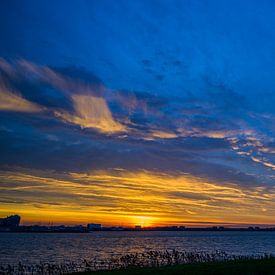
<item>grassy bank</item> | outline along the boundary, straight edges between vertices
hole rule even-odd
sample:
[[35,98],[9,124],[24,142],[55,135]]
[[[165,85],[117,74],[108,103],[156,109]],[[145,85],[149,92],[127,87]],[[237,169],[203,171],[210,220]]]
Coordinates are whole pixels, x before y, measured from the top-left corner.
[[249,275],[260,274],[262,275],[275,274],[275,257],[270,259],[238,260],[235,261],[219,262],[202,263],[188,264],[177,265],[168,267],[148,268],[130,268],[122,270],[103,271],[91,272],[73,273],[79,275],[91,275],[95,274],[102,275],[147,275],[151,274],[156,275],[158,274],[163,275],[176,275],[180,274],[189,275],[189,274],[196,275],[204,274],[219,275],[240,274]]

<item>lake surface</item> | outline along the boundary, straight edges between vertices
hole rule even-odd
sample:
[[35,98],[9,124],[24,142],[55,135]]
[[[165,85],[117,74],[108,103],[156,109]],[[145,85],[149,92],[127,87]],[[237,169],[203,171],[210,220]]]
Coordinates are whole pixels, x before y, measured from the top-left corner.
[[0,233],[0,264],[4,264],[21,262],[27,264],[32,264],[41,262],[62,263],[70,261],[78,262],[82,259],[107,259],[113,256],[118,256],[130,253],[141,252],[145,252],[149,250],[170,250],[175,249],[179,251],[199,251],[212,252],[216,250],[220,250],[235,254],[255,254],[270,253],[275,255],[275,232],[192,232],[188,231],[174,232],[103,232],[81,233],[77,234],[71,233]]

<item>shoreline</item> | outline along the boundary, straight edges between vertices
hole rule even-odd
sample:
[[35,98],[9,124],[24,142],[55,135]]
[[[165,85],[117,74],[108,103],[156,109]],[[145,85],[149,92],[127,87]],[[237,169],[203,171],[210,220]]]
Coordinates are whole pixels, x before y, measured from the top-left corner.
[[19,229],[13,230],[0,230],[0,233],[84,233],[105,232],[275,232],[275,228],[271,227],[273,228],[260,228],[254,229],[256,228],[250,229],[252,228],[225,228],[221,229],[211,228],[196,228],[174,229],[155,229],[151,228],[135,229],[127,229],[127,228],[120,230],[112,229],[90,230],[91,231],[85,230],[73,230],[69,229],[59,230],[50,230],[52,229],[44,230],[45,229],[39,230],[23,230]]

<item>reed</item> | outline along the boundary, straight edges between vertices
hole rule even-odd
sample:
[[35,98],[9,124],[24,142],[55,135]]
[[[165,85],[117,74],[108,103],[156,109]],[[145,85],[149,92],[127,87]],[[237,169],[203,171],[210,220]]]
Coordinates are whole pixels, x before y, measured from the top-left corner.
[[167,250],[163,251],[149,251],[142,253],[137,253],[127,254],[122,256],[109,258],[110,259],[99,259],[95,258],[91,259],[84,259],[77,262],[68,262],[61,264],[56,264],[41,262],[37,264],[24,264],[20,263],[12,265],[6,265],[4,264],[0,265],[0,275],[47,275],[66,274],[78,272],[121,269],[132,268],[155,267],[170,266],[182,264],[202,263],[211,262],[221,262],[243,260],[266,259],[270,259],[275,257],[274,255],[265,254],[249,255],[237,255],[229,254],[223,251],[216,251],[212,253],[202,252],[189,252],[172,250],[170,251]]

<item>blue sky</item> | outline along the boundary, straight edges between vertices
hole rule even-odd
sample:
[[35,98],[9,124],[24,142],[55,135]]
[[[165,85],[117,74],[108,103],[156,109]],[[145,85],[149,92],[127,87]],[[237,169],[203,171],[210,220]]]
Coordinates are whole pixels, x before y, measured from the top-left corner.
[[[275,81],[275,30],[275,5],[273,1],[118,1],[104,0],[97,1],[12,1],[1,3],[0,16],[1,33],[0,54],[0,132],[0,165],[3,176],[2,189],[3,214],[18,200],[33,209],[37,206],[34,202],[36,198],[46,196],[41,190],[23,194],[16,189],[20,180],[9,182],[5,173],[31,175],[43,174],[48,170],[48,176],[59,179],[69,175],[102,171],[107,175],[123,171],[127,173],[145,173],[179,177],[185,175],[221,186],[233,186],[242,192],[253,191],[266,199],[258,201],[258,208],[265,209],[262,214],[266,219],[262,221],[252,215],[253,209],[240,204],[238,209],[243,209],[253,217],[246,222],[273,223],[275,167],[275,97],[274,93]],[[183,216],[171,214],[179,220],[192,219],[185,204],[181,207],[187,211]],[[208,220],[223,220],[220,213],[216,212]],[[120,207],[124,203],[117,198],[116,206]],[[22,188],[27,187],[27,180],[22,180]],[[57,200],[53,194],[50,198],[53,204]],[[222,207],[223,203],[219,201],[216,205]],[[189,211],[201,214],[201,210]],[[233,215],[229,221],[236,221]],[[173,186],[173,192],[179,191]],[[212,199],[205,204],[212,204]],[[263,206],[268,201],[269,207]],[[128,213],[129,207],[123,213]]]

